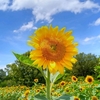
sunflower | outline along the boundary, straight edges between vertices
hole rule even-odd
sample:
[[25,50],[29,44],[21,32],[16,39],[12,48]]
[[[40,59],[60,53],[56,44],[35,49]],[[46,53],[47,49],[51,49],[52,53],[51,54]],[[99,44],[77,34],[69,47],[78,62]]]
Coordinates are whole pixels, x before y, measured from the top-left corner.
[[76,96],[74,96],[74,100],[80,100],[80,98]]
[[27,97],[30,92],[30,90],[26,90],[24,93],[25,97],[26,95]]
[[94,81],[94,78],[92,76],[88,75],[87,75],[85,79],[85,83],[86,82],[90,84]]
[[92,96],[92,100],[98,100],[98,97],[96,96]]
[[60,84],[60,86],[65,86],[66,84],[66,82],[65,81],[61,81]]
[[83,86],[82,86],[80,87],[80,91],[82,91],[86,88]]
[[66,87],[65,90],[66,93],[70,92],[70,91],[69,87]]
[[28,44],[34,48],[35,49],[30,52],[30,57],[32,61],[33,59],[33,65],[37,65],[37,67],[39,67],[43,66],[43,70],[44,69],[48,68],[51,73],[54,73],[58,71],[61,73],[65,72],[64,71],[64,67],[69,68],[67,69],[72,69],[72,63],[75,63],[77,60],[72,56],[75,56],[78,52],[77,47],[76,49],[77,43],[73,43],[74,38],[72,35],[71,37],[72,31],[69,31],[65,32],[65,29],[67,28],[63,28],[59,30],[57,26],[53,28],[50,24],[50,27],[44,26],[43,26],[39,28],[30,36],[30,41],[29,39]]
[[34,79],[34,83],[35,81],[37,84],[38,80],[39,79]]
[[78,80],[76,76],[72,76],[71,78],[73,82],[77,82]]

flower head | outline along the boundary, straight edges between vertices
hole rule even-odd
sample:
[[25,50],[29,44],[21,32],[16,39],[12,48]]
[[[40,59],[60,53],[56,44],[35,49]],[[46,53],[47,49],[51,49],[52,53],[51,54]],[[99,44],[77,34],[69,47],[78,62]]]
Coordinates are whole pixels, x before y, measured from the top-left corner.
[[40,89],[36,89],[36,93],[39,93],[40,91]]
[[98,97],[96,96],[92,96],[92,100],[98,100]]
[[60,84],[60,86],[65,86],[66,82],[65,81],[61,81]]
[[76,76],[72,76],[71,78],[73,82],[77,82],[77,80],[78,80]]
[[80,87],[80,91],[82,91],[86,88],[83,86],[82,86]]
[[92,76],[88,75],[87,75],[85,79],[85,83],[86,82],[90,84],[94,81],[94,78]]
[[46,26],[42,26],[42,27],[37,29],[31,37],[30,35],[31,40],[27,43],[31,46],[34,47],[34,50],[31,51],[30,56],[31,59],[34,60],[33,65],[37,65],[39,67],[43,66],[43,70],[44,69],[48,68],[51,73],[54,73],[58,71],[61,73],[65,72],[64,71],[64,67],[69,68],[67,69],[72,69],[72,63],[75,63],[76,61],[76,59],[72,57],[75,56],[78,52],[77,48],[76,50],[77,43],[73,43],[74,38],[72,35],[71,37],[72,31],[69,31],[65,32],[65,28],[63,28],[60,30],[59,31],[58,27],[53,28],[52,26],[48,27]]
[[30,92],[30,90],[26,90],[24,94],[25,96],[29,96],[28,95]]
[[34,79],[34,83],[35,81],[37,84],[38,80],[39,79]]
[[80,100],[80,98],[76,96],[74,96],[74,100]]
[[69,87],[66,87],[65,89],[65,93],[66,91],[67,93],[71,91],[70,90]]

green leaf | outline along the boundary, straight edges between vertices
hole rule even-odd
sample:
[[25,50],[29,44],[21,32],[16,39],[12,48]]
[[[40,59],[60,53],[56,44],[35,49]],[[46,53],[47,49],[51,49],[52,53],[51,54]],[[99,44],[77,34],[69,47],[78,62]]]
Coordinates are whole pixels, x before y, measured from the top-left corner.
[[34,100],[47,100],[47,98],[43,96],[38,94],[39,95],[34,96]]
[[100,90],[100,84],[95,88],[98,90]]
[[18,54],[14,52],[13,53],[17,59],[23,63],[28,65],[33,66],[32,64],[33,62],[30,58],[22,54]]
[[54,81],[55,82],[59,80],[59,79],[63,77],[63,74],[58,74]]
[[81,94],[79,97],[81,100],[86,100],[84,95]]
[[18,60],[24,64],[35,67],[37,69],[41,72],[44,78],[46,79],[46,78],[43,72],[42,67],[33,66],[32,62],[33,64],[33,62],[30,58],[22,54],[18,54],[14,52],[13,53]]
[[98,75],[97,78],[100,78],[100,75]]
[[56,99],[54,100],[74,100],[73,96],[71,96],[66,94],[63,95]]
[[95,68],[99,70],[100,68],[100,66],[96,66]]
[[58,72],[54,73],[56,74],[51,74],[50,79],[51,82],[54,83],[57,77],[60,73]]

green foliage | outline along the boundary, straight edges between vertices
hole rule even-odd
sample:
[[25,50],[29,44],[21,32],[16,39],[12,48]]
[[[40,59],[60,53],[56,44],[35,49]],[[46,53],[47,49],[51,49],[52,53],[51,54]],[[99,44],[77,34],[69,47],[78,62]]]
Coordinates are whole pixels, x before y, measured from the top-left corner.
[[2,69],[0,69],[0,87],[2,87],[6,86],[6,83],[4,82],[6,78],[6,72]]
[[[72,96],[65,94],[59,97],[52,97],[51,100],[74,100],[73,96]],[[49,100],[43,96],[42,96],[38,94],[39,95],[34,96],[34,100]]]
[[38,94],[39,95],[34,96],[34,100],[47,100],[47,98],[42,95],[42,96]]
[[95,66],[95,73],[98,79],[100,79],[100,66]]
[[99,62],[95,67],[95,77],[96,75],[97,79],[100,79],[100,55],[99,57],[98,60],[99,58]]
[[[33,64],[33,62],[29,57],[30,52],[27,53],[26,51],[26,53],[22,55],[23,54],[18,54],[13,52],[13,53],[18,60],[19,61],[22,63],[26,65],[31,66],[35,68],[41,72],[41,73],[44,77],[45,79],[45,74],[44,76],[43,71],[42,67],[33,66],[32,62]],[[29,53],[29,54],[28,55],[28,53]],[[25,56],[25,54],[26,54],[26,55]]]
[[29,51],[27,52],[26,53],[21,55],[22,54],[18,54],[14,52],[13,53],[18,60],[24,64],[26,64],[32,66],[33,61],[29,58],[30,51],[29,53]]
[[61,96],[56,99],[52,99],[55,100],[74,100],[73,96],[72,96],[65,94]]
[[95,67],[98,63],[99,61],[97,57],[96,56],[96,55],[89,53],[90,54],[81,53],[77,55],[74,57],[78,60],[77,61],[73,66],[72,74],[74,74],[76,76],[80,76],[93,75],[95,74]]
[[12,86],[16,85],[16,82],[15,81],[11,79],[7,80],[6,79],[0,83],[0,87]]
[[39,82],[41,83],[45,83],[44,79],[42,75],[38,69],[36,69],[33,65],[32,67],[32,62],[29,58],[28,55],[29,57],[29,52],[26,52],[26,53],[22,55],[16,54],[14,53],[18,59],[19,60],[14,61],[16,62],[12,64],[8,64],[6,67],[6,70],[8,74],[8,81],[10,79],[14,81],[15,83],[16,81],[16,85],[23,85],[30,86],[34,85],[34,79],[37,78],[38,78]]
[[6,72],[2,69],[0,69],[0,81],[3,81],[4,80],[6,76]]
[[62,81],[62,80],[69,81],[70,81],[72,75],[71,70],[70,70],[66,68],[65,69],[64,74],[60,74],[57,76],[55,80],[55,84],[56,84]]

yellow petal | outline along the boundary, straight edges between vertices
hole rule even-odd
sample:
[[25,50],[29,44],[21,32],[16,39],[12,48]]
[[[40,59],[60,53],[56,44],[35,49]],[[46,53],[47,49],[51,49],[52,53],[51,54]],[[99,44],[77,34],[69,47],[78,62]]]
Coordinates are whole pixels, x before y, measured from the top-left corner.
[[64,66],[62,66],[62,65],[57,63],[58,70],[62,75],[64,72]]
[[69,69],[72,69],[72,65],[73,66],[71,62],[67,61],[63,61],[61,64],[65,67]]
[[46,60],[43,65],[43,69],[46,69],[48,66],[49,62],[50,61]]
[[41,59],[38,59],[34,61],[33,64],[34,65],[38,65],[38,63],[39,63]]
[[74,40],[74,36],[70,36],[70,37],[66,39],[72,41]]
[[72,63],[76,63],[78,61],[74,58],[72,58],[71,61]]
[[47,59],[41,58],[39,64],[38,62],[38,67],[41,67],[44,63],[46,60]]
[[39,50],[32,50],[30,53],[30,58],[35,56],[36,57],[41,57],[42,55],[41,51]]
[[49,66],[48,64],[49,71],[53,73],[53,74],[57,71],[56,64],[55,62],[50,62]]
[[72,34],[72,30],[69,31],[65,33],[65,34],[67,38]]
[[77,41],[76,43],[74,43],[75,46],[79,46],[78,45]]
[[58,32],[65,33],[63,32],[67,29],[65,27],[63,28]]

